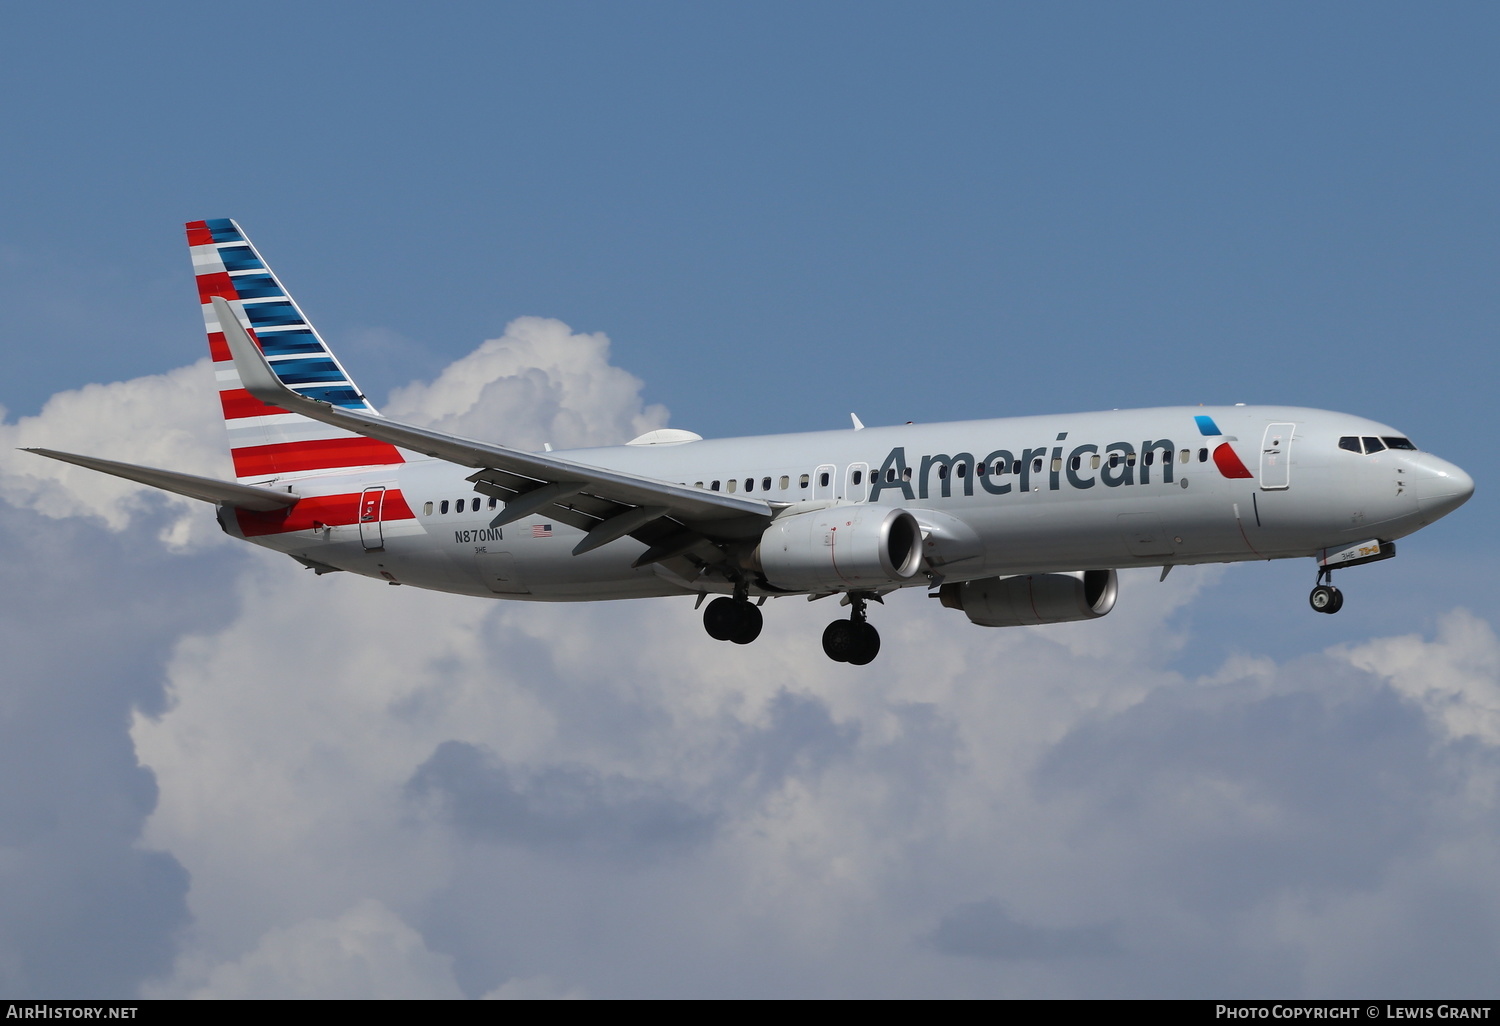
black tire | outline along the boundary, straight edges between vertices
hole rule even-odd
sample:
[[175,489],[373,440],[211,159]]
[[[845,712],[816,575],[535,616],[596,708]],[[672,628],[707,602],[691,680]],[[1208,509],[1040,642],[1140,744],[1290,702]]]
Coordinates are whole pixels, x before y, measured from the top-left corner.
[[736,611],[739,621],[728,639],[737,645],[746,645],[756,640],[762,631],[763,623],[762,612],[758,607],[747,602],[736,602],[740,608]]
[[719,597],[710,602],[705,610],[703,619],[705,630],[714,640],[727,641],[732,639],[741,619],[738,608],[740,604],[727,597]]
[[1309,604],[1317,612],[1329,614],[1336,612],[1341,604],[1341,595],[1334,587],[1325,585],[1319,585],[1312,590],[1309,597]]
[[1344,598],[1340,590],[1336,588],[1331,588],[1334,594],[1333,602],[1330,607],[1326,611],[1330,614],[1334,614],[1340,611],[1344,603]]
[[857,643],[854,651],[847,660],[852,665],[866,665],[874,660],[880,649],[880,637],[878,631],[868,622],[855,625],[857,629],[855,633]]
[[847,662],[857,646],[857,634],[854,623],[848,620],[836,620],[828,625],[823,634],[822,642],[825,653],[829,658],[837,662]]

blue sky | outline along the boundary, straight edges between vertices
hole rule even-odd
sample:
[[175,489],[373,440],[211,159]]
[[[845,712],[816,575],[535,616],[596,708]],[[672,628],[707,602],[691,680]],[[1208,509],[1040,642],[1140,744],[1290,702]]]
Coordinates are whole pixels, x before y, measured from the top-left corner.
[[[1149,781],[1165,774],[1142,746],[1207,729],[1276,742],[1278,703],[1312,702],[1302,764],[1329,808],[1382,797],[1353,780],[1379,740],[1395,738],[1421,790],[1481,794],[1497,742],[1432,710],[1494,696],[1495,559],[1484,547],[1495,513],[1500,247],[1497,30],[1492,4],[860,4],[258,4],[253,13],[187,4],[11,5],[0,20],[0,312],[7,438],[147,461],[146,444],[204,474],[229,470],[183,401],[204,348],[181,223],[226,215],[240,221],[367,391],[377,398],[437,374],[526,315],[609,336],[609,362],[642,382],[621,407],[583,413],[602,442],[654,403],[706,437],[869,424],[1166,404],[1265,402],[1334,408],[1386,421],[1474,475],[1479,491],[1465,509],[1402,544],[1399,559],[1343,574],[1345,612],[1317,618],[1305,606],[1310,566],[1239,566],[1130,585],[1137,610],[1107,632],[998,636],[907,602],[908,646],[861,696],[793,646],[724,668],[685,609],[666,602],[575,611],[603,637],[638,638],[670,620],[671,671],[642,647],[607,675],[558,655],[575,628],[554,616],[318,582],[215,540],[207,513],[4,462],[8,575],[8,649],[26,670],[0,714],[8,738],[54,731],[62,753],[12,746],[8,814],[23,890],[98,897],[132,942],[77,964],[62,953],[102,915],[85,901],[45,945],[16,928],[11,993],[286,993],[362,976],[345,964],[298,979],[286,953],[351,935],[380,938],[367,957],[422,993],[1163,994],[1200,992],[1166,969],[1200,928],[1233,937],[1203,960],[1220,993],[1358,993],[1380,981],[1314,951],[1430,921],[1429,886],[1475,911],[1460,935],[1479,952],[1500,952],[1500,908],[1463,890],[1493,868],[1477,853],[1448,881],[1384,833],[1369,840],[1389,857],[1352,883],[1325,869],[1347,854],[1332,836],[1276,832],[1296,820],[1292,788],[1248,755],[1228,769],[1184,742],[1182,779],[1217,780],[1250,845],[1269,802],[1271,883],[1231,901],[1232,859],[1190,896],[1167,880],[1201,840],[1203,819],[1158,795],[1162,852],[1128,841],[1120,872],[1073,904],[1044,850],[997,857],[1030,898],[943,845],[916,805],[988,810],[975,852],[1027,828],[1102,859],[1108,846],[1061,811],[1109,801],[1108,765],[1089,781],[1063,762],[1088,740]],[[351,828],[325,857],[268,844],[301,866],[298,885],[250,884],[190,835],[193,764],[177,734],[272,712],[212,706],[212,683],[273,653],[224,654],[274,621],[274,596],[350,622],[334,641],[363,651],[368,625],[443,620],[365,724],[376,738],[398,721],[417,732],[379,753],[395,770],[319,778],[328,795],[363,795],[380,808],[492,787],[499,806],[530,811],[505,825],[453,803],[413,828],[410,807],[383,827],[390,863],[370,862],[335,906],[304,898],[372,838]],[[699,830],[652,846],[627,829],[597,837],[542,807],[557,788],[608,824],[652,808]],[[1051,747],[989,767],[953,720],[1029,721]],[[610,889],[597,947],[546,934],[544,901]],[[678,955],[743,961],[677,979],[626,966],[660,951],[629,933],[645,906]],[[705,893],[745,879],[765,884],[716,935],[692,896],[651,880],[677,867]],[[1494,835],[1494,796],[1455,809],[1432,834],[1478,853]],[[849,964],[771,963],[790,938],[862,939]],[[1061,703],[1034,684],[1103,673],[1099,646],[1123,651],[1116,678]],[[124,778],[114,812],[78,802],[79,835],[58,831],[43,812]],[[1403,992],[1486,980],[1456,958],[1400,978]],[[535,903],[512,934],[464,923],[462,907]],[[837,864],[848,900],[803,923],[793,912]],[[488,412],[498,439],[539,445],[546,426],[513,410]],[[869,843],[948,874],[865,867],[845,847]],[[646,742],[661,721],[683,723],[682,766],[661,766]],[[235,888],[281,894],[275,915],[234,905]],[[486,859],[505,861],[535,894],[513,893],[485,873]],[[780,629],[814,637],[824,614],[786,608]],[[749,784],[735,773],[775,750],[791,761]],[[442,881],[421,894],[388,883],[417,865]],[[423,680],[450,711],[416,730]],[[1367,965],[1427,965],[1396,946],[1362,954]],[[558,836],[583,836],[591,854],[553,865]],[[255,822],[254,795],[200,797]],[[534,744],[507,734],[507,716],[547,723]],[[935,773],[932,793],[904,793],[892,774]],[[1033,668],[1033,682],[982,672],[994,660]],[[593,720],[591,700],[621,712],[616,733]],[[1395,664],[1440,665],[1429,688]],[[755,830],[784,842],[726,852]],[[811,831],[799,800],[837,826]],[[575,352],[580,376],[608,370]],[[860,783],[896,804],[861,803]]]

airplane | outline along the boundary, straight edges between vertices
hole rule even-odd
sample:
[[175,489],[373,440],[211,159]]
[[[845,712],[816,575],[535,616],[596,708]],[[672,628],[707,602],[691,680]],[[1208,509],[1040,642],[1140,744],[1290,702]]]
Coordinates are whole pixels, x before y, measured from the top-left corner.
[[1117,602],[1119,569],[1213,563],[1292,558],[1316,560],[1311,608],[1332,615],[1344,605],[1332,573],[1395,556],[1394,542],[1460,507],[1474,492],[1470,476],[1382,423],[1331,411],[1273,406],[1174,407],[865,428],[855,415],[850,429],[715,440],[682,429],[660,428],[618,446],[538,453],[457,437],[380,416],[233,219],[213,219],[185,225],[237,482],[231,482],[42,448],[35,453],[211,503],[226,534],[286,554],[319,575],[342,570],[398,585],[500,599],[568,602],[695,594],[709,636],[743,646],[758,638],[768,597],[840,598],[850,611],[826,626],[821,642],[828,658],[855,665],[869,664],[881,647],[868,607],[901,588],[920,588],[981,627],[1037,625],[1102,618]]

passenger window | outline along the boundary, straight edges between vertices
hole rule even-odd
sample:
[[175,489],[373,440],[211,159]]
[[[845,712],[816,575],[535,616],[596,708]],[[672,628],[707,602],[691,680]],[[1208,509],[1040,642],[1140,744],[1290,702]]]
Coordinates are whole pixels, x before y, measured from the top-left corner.
[[810,483],[810,476],[807,474],[802,474],[799,479],[799,488],[805,489],[809,487]]
[[1340,449],[1356,453],[1361,453],[1362,451],[1359,438],[1355,436],[1344,436],[1339,439],[1338,445]]
[[737,489],[737,485],[738,483],[736,479],[729,479],[727,482],[726,491],[729,493],[734,493]]
[[861,484],[863,479],[863,472],[859,470],[855,470],[852,475],[852,483],[857,486]]
[[820,473],[819,482],[819,487],[827,487],[830,482],[830,475],[826,472]]
[[456,500],[455,509],[455,513],[461,513],[465,511],[465,499]]
[[1371,454],[1385,450],[1385,446],[1379,438],[1371,436],[1364,436],[1363,441],[1366,454]]
[[1109,455],[1109,466],[1112,468],[1119,468],[1121,457],[1119,452],[1111,452]]
[[[771,489],[771,479],[769,476],[762,479],[762,491],[768,491]],[[782,487],[785,487],[784,483]]]
[[896,476],[895,468],[891,468],[886,471],[886,481],[889,483],[894,483]]
[[1126,454],[1126,462],[1128,466],[1135,466],[1137,458],[1136,453],[1132,452]]
[[423,511],[424,517],[433,514],[434,504],[431,500],[424,503]]
[[1186,449],[1180,450],[1179,459],[1179,463],[1185,464],[1190,462],[1190,450]]
[[1144,462],[1146,466],[1154,465],[1154,459],[1155,449],[1151,450],[1147,450],[1144,454]]
[[939,479],[946,479],[948,471],[948,466],[941,464],[938,467],[938,475]]
[[710,486],[710,490],[717,492],[720,490],[720,484],[721,484],[719,480],[713,480]]
[[491,497],[488,502],[488,508],[492,510],[496,509],[498,501],[495,497]]
[[754,478],[745,479],[745,491],[748,493],[753,492],[754,488]]
[[1051,468],[1054,473],[1061,472],[1063,461],[1060,456],[1052,460]]
[[902,475],[903,481],[910,482],[912,479],[913,473],[912,468],[908,467],[903,470]]
[[447,514],[449,511],[449,500],[442,500],[440,503],[439,510],[440,514]]
[[696,481],[693,486],[700,489],[704,487],[704,481],[697,481]]
[[1039,457],[1033,460],[1032,469],[1033,474],[1042,472],[1043,460]]
[[961,463],[956,466],[956,475],[960,478],[965,478],[967,475],[967,464]]
[[1101,464],[1101,458],[1097,453],[1091,456],[1090,464],[1091,469],[1098,470]]
[[1070,461],[1070,468],[1074,471],[1080,470],[1081,464],[1081,457],[1074,455]]
[[1198,460],[1200,463],[1207,462],[1209,452],[1207,448],[1200,448],[1198,455]]
[[787,490],[790,485],[790,477],[787,475],[782,475],[779,479],[778,486],[780,490]]

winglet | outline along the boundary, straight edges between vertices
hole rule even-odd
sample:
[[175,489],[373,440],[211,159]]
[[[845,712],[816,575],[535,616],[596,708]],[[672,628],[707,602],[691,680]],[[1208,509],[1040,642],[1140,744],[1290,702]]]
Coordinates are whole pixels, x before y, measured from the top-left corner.
[[850,414],[854,431],[863,430],[865,426],[857,415],[852,412]]
[[281,382],[248,332],[240,322],[231,305],[221,297],[212,297],[211,301],[243,386],[251,395],[265,403],[289,410],[302,403],[317,401],[299,395]]

